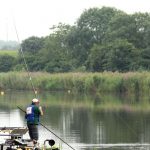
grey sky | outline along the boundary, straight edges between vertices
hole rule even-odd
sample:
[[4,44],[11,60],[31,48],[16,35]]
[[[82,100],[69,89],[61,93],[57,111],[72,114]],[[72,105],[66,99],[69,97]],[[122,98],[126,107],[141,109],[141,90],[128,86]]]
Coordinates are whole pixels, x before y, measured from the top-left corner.
[[136,0],[138,1],[132,0],[0,0],[0,40],[17,40],[15,29],[13,23],[13,17],[15,20],[17,29],[20,40],[22,40],[34,35],[35,36],[39,36],[39,37],[48,35],[50,32],[49,28],[53,25],[57,25],[59,22],[66,23],[71,25],[74,24],[84,10],[87,9],[94,7],[98,7],[100,8],[103,6],[115,7],[116,8],[124,11],[128,13],[141,12],[149,12],[150,10],[150,1],[146,0]]

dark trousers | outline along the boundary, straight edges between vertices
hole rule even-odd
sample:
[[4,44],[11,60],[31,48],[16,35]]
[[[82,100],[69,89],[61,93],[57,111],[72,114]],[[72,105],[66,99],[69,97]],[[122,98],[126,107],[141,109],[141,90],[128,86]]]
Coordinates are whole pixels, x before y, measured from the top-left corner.
[[30,139],[32,140],[36,140],[37,141],[39,137],[38,132],[38,125],[31,124],[27,124],[29,132]]

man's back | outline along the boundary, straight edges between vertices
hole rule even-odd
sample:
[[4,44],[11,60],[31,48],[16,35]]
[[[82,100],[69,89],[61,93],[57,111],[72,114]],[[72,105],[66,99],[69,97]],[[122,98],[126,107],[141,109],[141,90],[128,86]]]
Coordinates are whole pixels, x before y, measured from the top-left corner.
[[26,114],[27,124],[39,124],[39,121],[40,111],[39,107],[33,104],[29,106],[28,106],[26,110]]

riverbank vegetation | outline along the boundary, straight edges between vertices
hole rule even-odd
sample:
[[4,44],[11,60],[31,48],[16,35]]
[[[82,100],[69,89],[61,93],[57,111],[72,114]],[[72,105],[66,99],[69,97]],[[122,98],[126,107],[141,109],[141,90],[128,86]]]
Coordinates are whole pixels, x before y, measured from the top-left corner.
[[[134,72],[122,73],[114,72],[92,73],[60,73],[54,74],[39,72],[35,72],[37,73],[31,73],[32,80],[35,87],[37,91],[47,90],[48,91],[66,91],[70,92],[95,93],[111,92],[121,94],[132,94],[136,95],[137,93],[140,95],[145,94],[149,94],[150,88],[150,72]],[[27,72],[10,72],[8,73],[0,73],[0,86],[1,90],[6,90],[10,89],[17,90],[32,90],[31,82],[30,81]]]

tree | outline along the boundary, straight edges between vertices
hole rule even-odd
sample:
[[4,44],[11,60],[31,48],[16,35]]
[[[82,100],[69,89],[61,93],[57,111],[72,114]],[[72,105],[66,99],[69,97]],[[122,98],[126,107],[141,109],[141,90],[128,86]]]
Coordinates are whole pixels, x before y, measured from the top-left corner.
[[0,55],[0,72],[6,72],[11,71],[15,63],[15,58],[9,55]]
[[29,38],[24,40],[21,45],[23,51],[26,52],[33,54],[37,53],[42,47],[43,49],[44,43],[44,38],[41,38],[33,36]]
[[135,38],[136,38],[135,42],[134,43],[136,47],[142,49],[147,49],[145,48],[150,47],[150,39],[149,41],[150,37],[150,14],[148,13],[136,13],[132,15],[133,18],[135,22],[136,32]]
[[115,40],[116,39],[120,39],[124,40],[125,39],[130,43],[132,43],[136,50],[135,51],[134,55],[138,58],[134,61],[133,62],[131,67],[133,70],[144,69],[148,69],[149,67],[149,60],[148,62],[149,54],[149,50],[150,44],[149,40],[150,36],[150,14],[146,13],[136,13],[132,15],[122,14],[116,15],[111,21],[109,27],[107,31],[107,35],[105,41],[106,42],[111,42]]
[[107,50],[106,45],[97,45],[95,44],[91,49],[90,53],[88,57],[87,64],[87,69],[90,71],[99,72],[100,70],[100,72],[105,70],[105,67],[104,67],[107,61],[106,55],[108,51],[108,48]]
[[105,41],[111,41],[115,39],[127,39],[128,41],[129,42],[133,44],[136,48],[141,49],[146,48],[150,43],[148,39],[150,38],[150,15],[147,13],[136,13],[132,15],[130,15],[123,13],[125,14],[119,14],[113,17],[109,24],[109,27],[107,31],[107,35]]
[[120,39],[116,39],[116,40],[109,44],[109,49],[110,49],[108,53],[107,54],[107,60],[108,60],[105,67],[106,67],[106,70],[115,71],[126,72],[132,70],[130,69],[134,69],[135,62],[139,61],[135,59],[137,59],[136,55],[138,56],[137,52],[133,44],[128,42],[127,40],[123,39],[124,40]]
[[150,48],[145,48],[147,49],[143,49],[141,52],[141,54],[140,65],[141,69],[148,70],[150,70]]
[[45,62],[44,70],[48,71],[49,72],[65,72],[71,70],[72,66],[72,63],[70,55],[70,51],[67,44],[66,39],[67,35],[70,30],[70,26],[68,25],[59,23],[58,26],[53,26],[53,28],[50,28],[53,30],[52,34],[51,34],[46,38],[44,47],[43,48],[39,53],[41,56],[42,63],[43,62]]
[[92,48],[94,44],[101,44],[103,41],[105,37],[108,26],[110,21],[114,16],[120,12],[121,11],[115,10],[117,9],[106,7],[104,7],[100,9],[98,8],[92,8],[84,11],[81,15],[77,21],[77,25],[73,27],[69,35],[68,36],[68,41],[71,51],[72,49],[72,54],[75,59],[76,57],[77,66],[85,65],[89,54],[90,49]]
[[80,30],[80,31],[84,33],[84,31],[88,31],[90,36],[89,40],[92,42],[101,44],[105,36],[107,30],[109,26],[109,23],[113,17],[117,15],[118,13],[122,13],[122,12],[115,9],[116,8],[104,7],[100,8],[102,9],[96,8],[92,8],[84,11],[81,15],[77,22],[77,26]]
[[128,71],[134,68],[135,67],[134,64],[136,55],[136,50],[134,46],[126,40],[117,39],[112,42],[103,44],[101,45],[95,45],[91,50],[91,52],[88,59],[88,65],[90,70],[95,71],[105,71],[103,70],[112,71],[119,71],[123,72]]
[[135,39],[136,31],[134,19],[130,15],[123,13],[121,13],[113,17],[109,23],[109,26],[107,30],[107,35],[105,39],[105,42],[110,42],[116,39],[126,39],[130,42],[132,43]]

